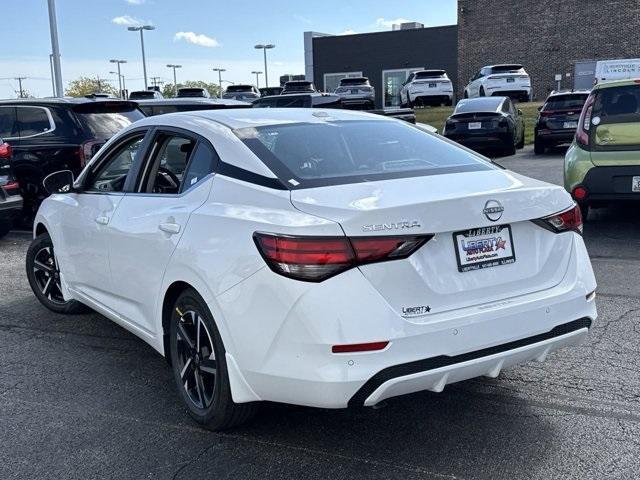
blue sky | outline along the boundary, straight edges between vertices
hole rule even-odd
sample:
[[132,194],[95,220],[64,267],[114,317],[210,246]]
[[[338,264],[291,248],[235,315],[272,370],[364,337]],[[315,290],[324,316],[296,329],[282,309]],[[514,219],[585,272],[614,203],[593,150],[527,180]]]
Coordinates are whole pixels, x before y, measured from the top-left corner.
[[[56,0],[64,84],[81,75],[99,75],[117,84],[109,58],[119,58],[129,60],[123,69],[130,90],[143,88],[139,35],[126,30],[127,25],[143,22],[155,25],[157,30],[145,32],[148,76],[159,76],[167,82],[173,77],[166,63],[178,63],[184,66],[178,73],[179,79],[217,80],[217,74],[211,71],[212,67],[227,68],[223,78],[236,82],[256,82],[251,70],[263,70],[262,53],[252,47],[257,43],[274,43],[277,47],[269,52],[270,84],[276,84],[278,75],[286,73],[304,73],[303,32],[309,30],[335,34],[360,33],[390,29],[393,22],[400,19],[423,22],[426,26],[456,24],[456,0],[325,0],[314,2],[295,0],[229,0],[225,1],[203,0]],[[2,0],[2,28],[0,32],[0,77],[27,76],[23,86],[34,95],[45,96],[52,94],[48,56],[51,50],[46,0]],[[18,87],[15,80],[2,78],[0,82],[0,98],[13,97]]]

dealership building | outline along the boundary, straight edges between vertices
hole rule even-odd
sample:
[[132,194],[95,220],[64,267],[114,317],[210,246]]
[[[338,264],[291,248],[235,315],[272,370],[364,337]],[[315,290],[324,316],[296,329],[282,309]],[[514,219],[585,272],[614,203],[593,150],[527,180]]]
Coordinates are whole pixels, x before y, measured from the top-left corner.
[[[454,84],[454,89],[460,97],[469,79],[483,66],[504,63],[522,63],[530,75],[535,99],[543,99],[552,90],[556,89],[560,78],[561,88],[589,88],[592,84],[596,60],[640,57],[640,36],[638,29],[640,18],[640,0],[618,0],[606,2],[593,0],[538,0],[534,2],[527,0],[457,0],[458,21],[456,25],[425,28],[419,23],[402,24],[389,31],[337,36],[305,31],[305,77],[314,82],[319,90],[333,92],[342,77],[367,76],[375,89],[378,108],[399,105],[399,91],[410,72],[421,69],[445,69]],[[429,17],[426,9],[423,17]]]

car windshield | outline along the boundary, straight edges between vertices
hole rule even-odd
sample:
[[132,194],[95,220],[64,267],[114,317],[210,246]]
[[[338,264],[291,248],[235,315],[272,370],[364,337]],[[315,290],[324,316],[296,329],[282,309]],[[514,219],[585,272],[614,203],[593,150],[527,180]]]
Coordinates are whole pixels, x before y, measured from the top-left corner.
[[421,131],[408,124],[394,121],[383,121],[360,120],[316,123],[302,123],[237,129],[235,133],[284,183],[303,188],[323,185],[372,181],[384,179],[484,170],[495,168],[488,162],[475,155],[434,136]]
[[573,110],[571,109],[581,110],[589,94],[577,94],[557,95],[548,99],[543,108],[544,111],[555,110]]
[[461,100],[457,105],[453,114],[475,112],[496,112],[503,100],[503,98],[497,97],[492,98],[487,96],[486,98],[470,99]]
[[106,138],[110,137],[125,127],[138,120],[144,118],[144,114],[136,107],[128,105],[90,104],[77,106],[74,110],[76,115],[80,122],[92,137]]

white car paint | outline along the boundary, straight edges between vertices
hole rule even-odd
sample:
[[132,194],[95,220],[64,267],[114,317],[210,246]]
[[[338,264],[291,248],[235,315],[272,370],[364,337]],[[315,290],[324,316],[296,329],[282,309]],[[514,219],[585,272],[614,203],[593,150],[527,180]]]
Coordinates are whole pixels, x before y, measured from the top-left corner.
[[595,84],[612,81],[636,78],[640,78],[640,58],[634,59],[601,60],[596,63],[595,72]]
[[453,85],[446,72],[442,70],[419,70],[411,73],[402,87],[400,91],[401,102],[403,105],[423,103],[427,104],[435,102],[448,105],[452,105],[453,101]]
[[[531,80],[527,72],[521,65],[515,64],[506,64],[502,65],[493,65],[482,67],[470,80],[464,91],[465,98],[475,98],[483,96],[506,96],[510,92],[518,92],[521,96],[521,100],[532,98],[532,89]],[[510,65],[515,68],[509,69]]]
[[[378,378],[380,373],[401,365],[442,356],[456,356],[543,335],[557,327],[579,319],[595,321],[597,314],[592,294],[597,286],[583,240],[574,230],[557,234],[530,222],[575,207],[565,190],[488,164],[483,158],[429,133],[435,156],[482,163],[481,170],[310,187],[281,180],[291,188],[278,190],[268,184],[278,176],[235,135],[233,130],[263,126],[368,121],[393,129],[402,122],[360,112],[311,109],[237,109],[152,116],[135,123],[110,140],[92,160],[75,183],[78,187],[110,148],[134,130],[164,125],[201,135],[214,146],[222,162],[243,170],[245,177],[215,171],[182,195],[161,195],[130,193],[56,193],[44,201],[36,217],[34,232],[45,226],[55,245],[65,297],[83,302],[135,334],[164,355],[162,308],[167,289],[176,282],[185,282],[197,290],[207,303],[225,344],[232,396],[236,403],[264,400],[338,409],[350,404],[373,405],[389,397],[425,389],[440,391],[446,384],[482,375],[497,376],[503,368],[532,359],[544,360],[549,352],[581,341],[588,331],[586,324],[549,338],[439,367]],[[360,265],[320,282],[299,281],[279,274],[268,267],[253,239],[255,231],[295,236],[372,238],[390,235],[434,235],[408,258]],[[516,255],[515,263],[461,273],[457,267],[453,232],[496,225],[485,211],[490,200],[505,205],[499,224],[511,224]],[[368,352],[332,353],[332,346],[388,341],[386,348]],[[167,222],[180,228],[172,234],[158,228]]]

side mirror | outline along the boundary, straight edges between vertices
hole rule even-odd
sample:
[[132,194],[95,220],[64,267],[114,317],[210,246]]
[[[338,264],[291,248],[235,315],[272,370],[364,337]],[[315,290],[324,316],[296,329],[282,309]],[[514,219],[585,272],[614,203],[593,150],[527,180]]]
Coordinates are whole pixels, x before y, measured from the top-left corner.
[[521,109],[517,109],[517,112],[520,117],[521,115],[522,117],[523,113]]
[[73,190],[74,176],[70,170],[62,170],[53,173],[44,178],[43,183],[44,187],[48,194],[63,193],[68,193]]

